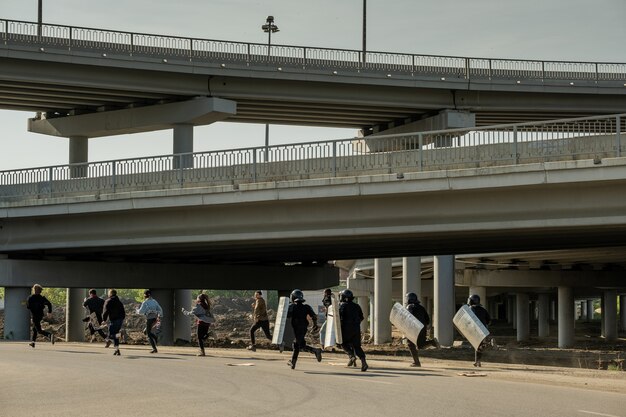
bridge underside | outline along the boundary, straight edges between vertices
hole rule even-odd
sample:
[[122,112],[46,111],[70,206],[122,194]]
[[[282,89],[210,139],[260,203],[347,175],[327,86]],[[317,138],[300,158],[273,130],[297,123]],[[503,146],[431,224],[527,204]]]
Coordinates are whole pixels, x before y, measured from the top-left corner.
[[[237,113],[224,120],[234,122],[357,128],[369,132],[375,127],[382,130],[419,120],[447,109],[463,110],[476,113],[476,126],[518,122],[589,116],[622,112],[626,107],[626,94],[618,94],[592,86],[587,90],[575,90],[565,85],[548,86],[537,85],[521,87],[508,86],[498,89],[491,84],[462,80],[419,82],[395,82],[383,85],[352,77],[338,78],[302,76],[279,79],[266,71],[255,74],[256,78],[234,72],[215,70],[184,72],[169,68],[145,70],[109,66],[81,65],[77,59],[70,63],[54,62],[48,57],[33,53],[25,55],[30,59],[0,58],[0,108],[44,113],[50,118],[127,109],[189,100],[195,97],[217,97],[237,102]],[[111,65],[105,61],[98,60],[98,65]]]

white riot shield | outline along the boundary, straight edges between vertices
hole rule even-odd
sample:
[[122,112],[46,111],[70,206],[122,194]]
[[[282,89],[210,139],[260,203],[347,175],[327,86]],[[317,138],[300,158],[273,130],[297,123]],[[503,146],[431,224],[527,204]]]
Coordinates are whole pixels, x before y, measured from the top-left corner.
[[288,311],[289,305],[289,297],[280,297],[277,310],[273,336],[272,339],[272,343],[278,345],[282,343],[284,337]]
[[335,295],[331,294],[332,303],[328,308],[326,320],[320,332],[320,342],[324,348],[334,346],[342,343],[342,339],[341,326],[339,312],[339,306]]
[[417,345],[417,340],[420,333],[425,326],[404,307],[399,303],[396,302],[393,307],[390,313],[390,322],[404,334],[407,339]]
[[478,349],[483,340],[489,335],[489,331],[487,329],[474,313],[468,305],[463,305],[454,316],[453,323],[458,330],[468,341],[475,349]]

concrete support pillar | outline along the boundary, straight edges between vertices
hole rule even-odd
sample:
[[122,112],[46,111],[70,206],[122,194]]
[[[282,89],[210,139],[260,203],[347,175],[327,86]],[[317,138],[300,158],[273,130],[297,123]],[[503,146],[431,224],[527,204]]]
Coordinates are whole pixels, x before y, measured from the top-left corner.
[[587,320],[589,322],[593,320],[594,316],[594,300],[590,299],[589,298],[586,302],[587,314],[586,312]]
[[32,289],[23,287],[5,287],[5,293],[4,300],[5,304],[4,317],[4,339],[9,340],[29,340],[30,331],[30,314],[26,307],[26,301]]
[[604,336],[606,340],[612,342],[617,339],[618,326],[617,319],[617,290],[605,290],[603,295],[604,299],[604,308],[602,311],[602,318],[605,325],[605,329]]
[[434,256],[434,305],[433,324],[435,336],[443,346],[452,346],[454,337],[454,333],[452,319],[455,313],[454,273],[454,267],[455,259],[454,255],[447,255],[443,256]]
[[403,257],[403,279],[402,283],[403,287],[402,298],[402,305],[406,304],[405,295],[411,292],[416,293],[421,302],[422,301],[421,290],[421,257]]
[[65,330],[65,339],[69,342],[83,342],[84,340],[85,329],[83,319],[85,315],[83,304],[87,291],[85,288],[67,288],[66,293],[66,315],[65,319],[66,323]]
[[193,156],[191,155],[193,152],[193,130],[194,126],[190,124],[176,124],[173,129],[173,155],[185,154],[174,158],[174,168],[193,168]]
[[364,319],[360,324],[360,330],[362,334],[367,332],[369,324],[370,302],[369,297],[362,296],[357,298],[357,302],[361,308],[363,315]]
[[[87,172],[86,165],[88,161],[88,138],[84,136],[73,136],[69,138],[69,164],[73,165],[70,168],[70,178],[78,178],[87,176]],[[81,165],[74,165],[75,164],[83,164]]]
[[512,299],[511,297],[507,295],[505,301],[506,299],[506,313],[507,323],[509,324],[513,324],[513,319],[514,315],[513,314],[513,304]]
[[555,299],[551,299],[550,304],[550,318],[552,321],[556,321],[557,312],[556,301]]
[[374,304],[374,298],[373,294],[370,294],[369,300],[370,310],[369,308],[370,313],[369,332],[370,336],[370,340],[373,341],[373,338],[375,326],[375,313],[376,315]]
[[581,300],[580,303],[581,312],[580,319],[583,321],[587,321],[587,310],[586,306],[587,304],[587,300]]
[[[480,297],[480,301],[483,306],[487,309],[489,309],[489,305],[487,301],[487,291],[486,287],[472,286],[470,287],[469,288],[469,292],[468,297],[474,294],[478,295]],[[491,316],[492,311],[489,311],[489,312]]]
[[517,341],[525,341],[529,339],[530,333],[530,323],[529,300],[529,295],[524,293],[517,293],[516,296],[516,305],[517,313],[516,311],[517,325]]
[[517,322],[517,299],[514,295],[511,300],[512,306],[512,314],[513,316],[512,321],[513,329],[516,330],[517,328],[518,323]]
[[538,337],[543,338],[549,337],[550,328],[549,325],[549,307],[550,301],[549,294],[539,294],[537,303],[538,311]]
[[621,323],[622,331],[626,333],[626,295],[620,295],[619,298],[619,322]]
[[601,328],[601,337],[605,337],[606,336],[605,331],[605,324],[606,324],[604,319],[605,313],[605,298],[603,294],[600,298],[600,308],[601,314],[600,318]]
[[558,287],[558,348],[568,348],[573,346],[574,342],[574,316],[573,312],[574,308],[574,297],[573,288],[569,287]]
[[173,338],[175,342],[179,340],[185,342],[191,342],[191,319],[182,313],[181,308],[185,308],[185,310],[190,310],[192,303],[192,291],[187,289],[183,289],[181,290],[175,290],[174,315],[173,314],[174,322],[174,334]]
[[389,320],[389,316],[392,305],[392,262],[391,258],[377,258],[375,260],[374,297],[375,320],[374,331],[374,344],[381,344],[391,342],[391,324]]
[[175,318],[174,307],[174,290],[168,289],[152,289],[152,296],[161,306],[163,310],[163,317],[161,323],[161,332],[159,336],[158,343],[163,346],[172,346],[174,339],[174,322]]

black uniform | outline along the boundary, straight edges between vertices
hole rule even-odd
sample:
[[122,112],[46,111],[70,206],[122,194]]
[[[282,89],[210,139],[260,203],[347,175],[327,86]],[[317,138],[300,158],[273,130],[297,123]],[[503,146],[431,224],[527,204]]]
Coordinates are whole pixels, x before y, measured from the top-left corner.
[[354,356],[358,357],[363,362],[365,362],[365,354],[361,346],[361,340],[360,323],[364,318],[361,307],[357,304],[351,301],[345,301],[340,304],[339,311],[342,334],[342,347],[351,359],[350,363],[352,363]]
[[422,366],[419,359],[418,348],[422,349],[427,346],[432,345],[436,346],[436,342],[426,340],[427,327],[430,323],[430,318],[425,308],[418,302],[412,303],[406,305],[407,310],[424,325],[418,336],[417,345],[412,341],[408,339],[407,343],[414,361],[414,366]]
[[293,343],[293,352],[291,362],[292,369],[296,367],[295,366],[300,350],[315,354],[319,362],[321,359],[321,349],[314,348],[307,345],[305,339],[309,323],[306,317],[310,317],[313,322],[315,327],[317,326],[317,316],[310,305],[304,304],[300,301],[298,301],[289,305],[288,314],[287,318],[291,318],[291,324],[294,331],[295,339]]
[[103,311],[103,321],[109,320],[109,338],[113,340],[114,345],[117,349],[119,346],[119,340],[117,336],[121,329],[125,315],[125,310],[123,304],[116,295],[110,297],[104,302]]
[[[87,308],[90,314],[95,314],[98,324],[102,322],[102,313],[104,304],[104,300],[97,296],[95,297],[89,297],[84,300],[83,306]],[[90,320],[88,326],[91,335],[93,336],[96,331]],[[102,330],[103,329],[98,329],[97,331],[103,339],[107,337]]]
[[[484,325],[487,326],[491,323],[491,319],[489,314],[487,310],[483,306],[479,304],[470,305],[471,310]],[[475,361],[474,366],[480,367],[481,365],[482,352],[486,345],[489,337],[484,341],[482,342],[478,349],[475,350]]]
[[45,307],[48,307],[48,313],[52,313],[52,306],[49,300],[44,296],[40,294],[33,294],[28,297],[26,306],[31,312],[33,326],[32,331],[32,342],[35,343],[38,333],[48,338],[51,338],[51,334],[41,328],[41,321],[43,320]]

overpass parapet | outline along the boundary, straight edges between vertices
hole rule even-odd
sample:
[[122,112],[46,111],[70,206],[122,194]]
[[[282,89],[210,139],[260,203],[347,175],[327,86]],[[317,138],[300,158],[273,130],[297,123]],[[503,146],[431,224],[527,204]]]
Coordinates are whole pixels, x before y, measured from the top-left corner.
[[177,189],[197,187],[234,186],[253,183],[385,174],[403,175],[410,172],[435,171],[587,159],[596,161],[622,155],[621,133],[626,130],[626,114],[601,117],[565,120],[531,124],[502,125],[485,128],[459,129],[386,136],[364,139],[355,138],[311,143],[282,145],[197,153],[192,154],[193,168],[186,168],[176,159],[188,158],[189,154],[160,156],[6,171],[0,172],[0,202],[122,192]]

